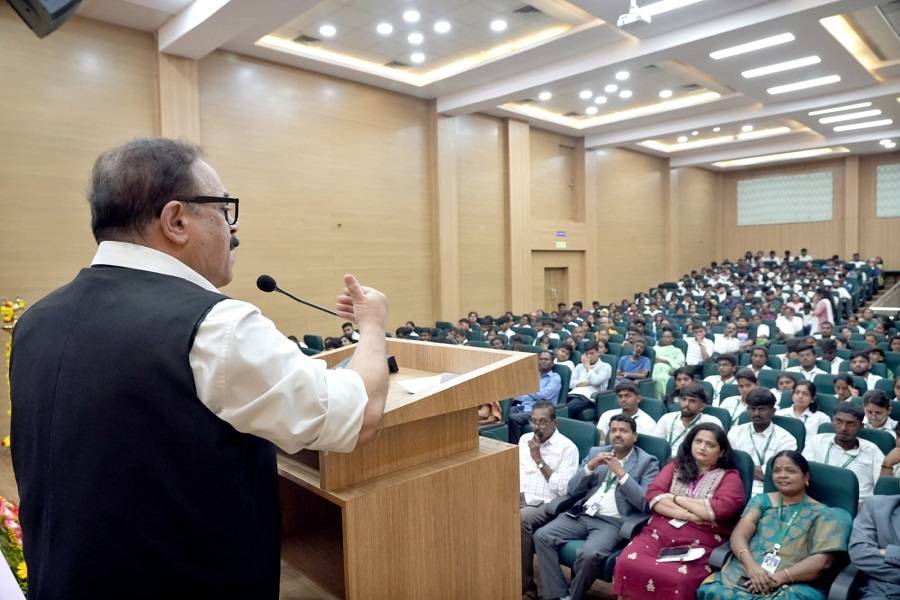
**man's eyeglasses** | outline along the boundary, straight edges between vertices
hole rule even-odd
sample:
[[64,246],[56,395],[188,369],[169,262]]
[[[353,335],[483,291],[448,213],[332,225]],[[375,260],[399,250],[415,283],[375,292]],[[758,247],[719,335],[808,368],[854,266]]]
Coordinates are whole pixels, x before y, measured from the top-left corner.
[[182,202],[205,204],[223,203],[226,206],[220,207],[223,212],[227,223],[232,226],[236,224],[238,219],[239,198],[235,197],[203,196],[195,196],[195,197],[183,200]]

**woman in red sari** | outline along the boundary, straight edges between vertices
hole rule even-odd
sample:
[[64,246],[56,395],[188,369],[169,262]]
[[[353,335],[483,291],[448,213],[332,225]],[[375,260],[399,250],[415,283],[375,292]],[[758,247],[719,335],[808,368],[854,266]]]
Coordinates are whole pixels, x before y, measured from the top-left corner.
[[[710,552],[729,536],[744,504],[744,485],[734,466],[734,457],[725,433],[717,424],[705,423],[696,426],[688,432],[676,459],[665,466],[648,488],[646,497],[653,515],[641,533],[628,544],[616,562],[612,588],[616,595],[629,599],[662,598],[669,600],[693,600],[699,583],[710,573],[707,564]],[[691,546],[705,550],[700,558],[684,562],[656,562],[661,550],[679,546]]]

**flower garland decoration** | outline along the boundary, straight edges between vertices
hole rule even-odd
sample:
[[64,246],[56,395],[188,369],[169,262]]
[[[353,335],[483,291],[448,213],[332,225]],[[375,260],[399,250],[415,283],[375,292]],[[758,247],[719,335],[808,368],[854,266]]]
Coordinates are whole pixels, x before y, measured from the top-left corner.
[[[10,334],[10,338],[5,342],[5,375],[8,389],[9,387],[9,374],[12,345],[11,337],[12,331],[19,317],[19,313],[25,309],[25,303],[21,298],[17,297],[11,301],[4,297],[0,297],[0,326],[5,331]],[[10,447],[10,436],[6,435],[0,442],[3,447]],[[11,396],[10,398],[10,406],[7,410],[7,415],[11,415]]]
[[0,496],[0,553],[10,566],[15,578],[23,593],[27,593],[27,567],[24,560],[21,528],[19,522],[18,508],[11,502]]

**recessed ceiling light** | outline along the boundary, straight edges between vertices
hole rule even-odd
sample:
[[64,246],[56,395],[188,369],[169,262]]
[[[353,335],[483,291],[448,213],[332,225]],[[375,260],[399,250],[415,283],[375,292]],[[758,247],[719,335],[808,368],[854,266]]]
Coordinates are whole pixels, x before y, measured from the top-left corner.
[[407,10],[403,12],[402,16],[403,20],[409,23],[415,23],[419,21],[421,17],[420,13],[416,10]]
[[424,40],[424,35],[418,32],[413,32],[408,35],[407,39],[410,44],[415,45],[420,45]]
[[754,127],[753,126],[748,124],[741,127],[741,131],[744,132],[748,132],[753,131]]
[[692,137],[693,136],[697,136],[699,135],[699,131],[697,130],[695,130],[691,132]]
[[617,91],[619,87],[615,84],[609,84],[604,87],[604,91],[607,93],[613,93]]
[[858,123],[842,125],[834,127],[832,131],[838,132],[849,131],[861,129],[877,127],[889,125],[893,124],[893,120],[888,118],[889,119],[883,119]]
[[895,148],[897,144],[892,142],[892,143],[882,146],[886,149],[891,149]]
[[379,35],[385,36],[390,35],[393,31],[393,27],[391,23],[385,22],[381,22],[376,26],[376,30]]
[[808,116],[814,116],[849,110],[852,110],[862,108],[866,108],[872,105],[872,102],[863,102],[861,103],[851,104],[827,109],[823,109],[809,112]]
[[736,135],[730,135],[708,136],[675,144],[671,144],[655,140],[646,140],[638,143],[639,145],[668,154],[726,144],[747,140],[783,135],[792,132],[790,127],[782,126],[745,133],[740,133]]
[[452,27],[450,22],[445,20],[442,20],[435,22],[433,27],[435,32],[442,34],[448,33]]
[[894,142],[890,139],[884,139],[880,140],[879,144],[883,146],[887,146],[894,145]]
[[544,101],[550,100],[552,97],[552,93],[549,91],[541,91],[538,96],[539,100]]
[[597,95],[599,96],[594,97],[594,103],[599,105],[607,103],[608,100],[606,96],[601,95]]
[[825,117],[819,119],[819,123],[823,124],[827,124],[852,120],[863,118],[878,116],[882,114],[882,111],[878,109],[871,109],[873,110],[868,110],[842,114]]
[[597,114],[599,110],[597,106],[589,106],[585,109],[585,113],[589,115],[593,115]]
[[615,74],[615,79],[619,81],[623,81],[627,80],[630,76],[630,72],[622,70],[624,71],[620,71]]
[[593,92],[591,90],[585,89],[586,90],[581,90],[579,93],[579,98],[584,99],[589,99],[593,96]]
[[413,52],[410,57],[411,62],[416,64],[420,64],[424,62],[426,57],[424,53],[420,52]]
[[688,141],[688,137],[684,135],[677,137],[677,142],[682,143],[684,143]]
[[786,43],[796,40],[794,35],[790,33],[784,33],[776,35],[712,52],[708,55],[713,59],[718,60]]
[[828,76],[782,85],[771,87],[766,90],[770,95],[774,95],[796,91],[836,83],[841,81],[841,76],[834,74]]
[[506,30],[508,26],[507,22],[503,19],[496,19],[490,22],[490,26],[491,30],[495,32],[501,32]]
[[846,153],[850,151],[844,147],[829,147],[765,155],[732,160],[722,161],[711,163],[715,166],[721,168],[730,167],[747,166],[756,164],[786,160],[794,160],[838,153]]
[[640,10],[642,14],[651,17],[688,6],[703,1],[701,0],[662,0],[643,6]]
[[747,79],[750,79],[763,76],[821,63],[821,58],[816,55],[806,57],[783,62],[747,70],[742,72],[742,76]]
[[329,24],[323,24],[319,29],[319,33],[322,37],[329,38],[336,36],[337,31],[336,26]]
[[619,97],[623,99],[628,99],[632,97],[633,93],[631,90],[626,89],[619,92]]
[[721,127],[714,127],[712,131],[715,133],[717,133],[721,131]]
[[658,96],[662,99],[670,98],[673,94],[672,90],[668,89],[664,89],[659,92]]

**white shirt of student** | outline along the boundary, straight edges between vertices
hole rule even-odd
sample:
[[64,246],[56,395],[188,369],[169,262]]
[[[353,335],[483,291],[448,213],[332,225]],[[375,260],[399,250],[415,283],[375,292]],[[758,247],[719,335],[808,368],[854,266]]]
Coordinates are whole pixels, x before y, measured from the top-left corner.
[[[559,334],[551,331],[548,335],[548,338],[552,340],[559,340],[560,338]],[[540,339],[541,337],[545,335],[545,332],[542,330],[537,333],[536,340]]]
[[784,334],[787,335],[797,335],[801,333],[803,329],[803,321],[801,317],[795,316],[789,319],[783,315],[779,315],[776,319],[776,328]]
[[[764,472],[769,459],[782,450],[797,450],[797,440],[786,430],[772,422],[763,432],[757,432],[751,422],[732,426],[728,433],[728,439],[732,448],[746,452],[750,455],[755,465],[763,467]],[[763,492],[763,481],[753,480],[752,494],[756,495]]]
[[867,440],[858,438],[858,447],[850,451],[846,451],[834,442],[835,433],[823,433],[815,436],[803,451],[804,458],[813,461],[849,469],[856,475],[859,483],[859,496],[861,500],[872,495],[875,482],[879,477],[882,463],[886,457],[875,444]]
[[785,370],[788,372],[794,372],[799,373],[808,381],[813,381],[816,375],[825,374],[829,374],[825,371],[824,371],[816,366],[814,366],[812,370],[807,371],[801,365],[795,365],[797,366],[790,367]]
[[727,410],[732,420],[732,423],[736,423],[740,415],[746,412],[746,406],[740,395],[735,395],[721,400],[718,406],[723,409]]
[[869,424],[868,417],[864,417],[863,425],[867,428],[876,430],[890,432],[888,433],[894,434],[894,430],[898,422],[888,416],[884,424],[880,427],[874,427]]
[[503,330],[502,329],[497,333],[500,335],[504,335],[508,340],[515,336],[517,334],[516,333],[513,329],[509,328],[511,329]]
[[830,363],[831,367],[830,370],[832,375],[836,375],[836,374],[840,373],[840,367],[844,359],[843,359],[837,355]]
[[[612,374],[612,369],[610,365],[603,361],[598,359],[591,367],[589,372],[580,361],[574,370],[570,381],[570,389],[569,394],[580,395],[590,399],[594,393],[606,390]],[[583,386],[576,385],[585,380],[589,381],[589,385]]]
[[782,409],[777,410],[775,414],[779,416],[783,416],[797,419],[802,421],[806,430],[805,442],[804,447],[808,446],[816,435],[818,435],[819,426],[825,423],[831,423],[831,418],[822,411],[813,412],[807,407],[801,415],[794,414],[793,406],[789,406]]
[[[636,413],[632,418],[635,420],[637,427],[637,433],[640,435],[653,435],[657,424],[655,420],[642,410],[638,409]],[[598,421],[597,427],[603,436],[607,436],[609,429],[609,425],[610,419],[614,416],[622,413],[622,408],[617,408],[603,412]]]
[[705,378],[703,381],[711,384],[714,390],[714,394],[710,404],[713,406],[719,406],[721,390],[724,385],[729,384],[736,384],[737,382],[736,377],[733,375],[729,378],[723,380],[720,375],[712,375]]
[[[865,378],[864,377],[868,390],[871,390],[875,388],[875,384],[883,378],[875,374],[870,371]],[[851,371],[851,375],[855,375]]]
[[[686,365],[690,366],[699,365],[704,361],[700,347],[695,338],[691,337],[686,337],[687,352],[686,355]],[[702,344],[710,358],[714,353],[714,344],[712,340],[704,338]]]
[[737,354],[740,350],[740,340],[736,337],[727,338],[722,334],[714,334],[715,340],[713,347],[713,351],[717,354]]
[[[671,412],[663,415],[657,423],[656,428],[653,435],[667,440],[670,445],[672,452],[672,457],[676,456],[679,448],[688,431],[681,419],[681,413],[680,412]],[[720,420],[713,416],[701,412],[690,425],[691,428],[695,425],[702,423],[714,423],[724,428]]]
[[[356,445],[368,399],[362,378],[351,369],[329,370],[324,361],[307,357],[252,304],[232,299],[225,299],[215,304],[199,325],[189,357],[198,399],[215,415],[239,431],[267,439],[287,452],[294,453],[304,448],[348,452]],[[219,292],[208,280],[174,257],[145,246],[121,242],[105,241],[99,245],[92,263],[143,270],[181,278],[212,292]]]
[[[627,471],[620,480],[612,471],[608,469],[606,479],[600,485],[595,493],[584,502],[585,512],[588,516],[601,516],[621,518],[616,501],[615,494],[618,486],[624,484],[629,477]],[[630,457],[634,450],[633,449],[620,461],[623,465]],[[585,465],[585,473],[591,474],[594,471],[589,471]]]
[[554,364],[558,365],[562,365],[568,367],[570,371],[574,373],[575,367],[574,363],[570,360],[564,361],[565,362],[560,362],[556,359],[554,359]]
[[534,435],[532,431],[521,435],[518,445],[519,449],[519,462],[520,492],[524,493],[526,501],[539,500],[547,502],[566,493],[569,481],[576,472],[578,465],[578,450],[574,443],[557,430],[541,446],[541,456],[543,461],[553,472],[548,480],[546,479],[532,457],[528,444]]

